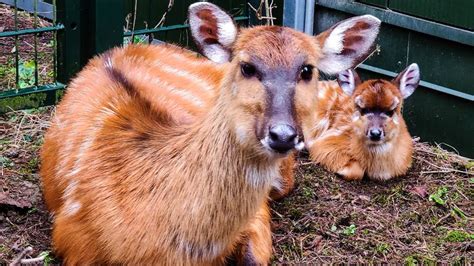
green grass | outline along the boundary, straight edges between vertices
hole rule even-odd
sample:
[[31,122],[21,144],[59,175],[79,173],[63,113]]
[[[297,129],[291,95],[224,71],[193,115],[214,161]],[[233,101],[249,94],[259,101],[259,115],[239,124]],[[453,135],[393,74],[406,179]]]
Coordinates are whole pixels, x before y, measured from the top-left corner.
[[445,239],[449,242],[461,242],[470,241],[474,240],[474,234],[470,234],[463,231],[453,230],[448,232]]

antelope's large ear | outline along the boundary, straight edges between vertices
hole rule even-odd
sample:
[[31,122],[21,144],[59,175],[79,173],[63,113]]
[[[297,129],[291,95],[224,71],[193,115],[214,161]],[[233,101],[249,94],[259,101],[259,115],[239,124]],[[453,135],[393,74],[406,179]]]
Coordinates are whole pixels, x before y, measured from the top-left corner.
[[396,77],[393,81],[396,85],[398,85],[402,96],[405,100],[407,98],[414,92],[420,81],[420,73],[418,65],[414,63],[410,65]]
[[232,18],[224,11],[215,5],[207,2],[198,2],[189,6],[188,12],[188,16],[192,35],[198,47],[205,56],[214,62],[221,63],[228,62],[230,59],[232,45],[236,39],[237,33],[237,28]]
[[355,89],[360,83],[361,82],[359,77],[356,71],[352,69],[348,69],[343,71],[339,73],[338,78],[338,82],[340,86],[345,93],[350,96],[352,95]]
[[381,21],[375,17],[370,15],[364,15],[351,18],[338,23],[329,29],[315,37],[321,46],[322,55],[318,67],[319,70],[328,74],[336,74],[347,69],[357,66],[361,62],[370,54],[373,49],[375,40],[379,31]]

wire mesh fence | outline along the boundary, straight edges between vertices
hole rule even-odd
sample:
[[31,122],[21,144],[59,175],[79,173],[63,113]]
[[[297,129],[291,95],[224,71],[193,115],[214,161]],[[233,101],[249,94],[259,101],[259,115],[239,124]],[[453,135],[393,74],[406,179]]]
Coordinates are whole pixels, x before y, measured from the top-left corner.
[[[56,103],[69,80],[85,65],[90,58],[112,47],[140,43],[153,43],[168,42],[194,49],[187,22],[187,7],[197,0],[127,0],[123,1],[109,0],[93,1],[71,0],[0,0],[0,113],[12,110],[42,106]],[[282,18],[282,0],[236,0],[232,1],[216,0],[214,2],[226,10],[239,25],[260,24],[272,25],[282,23],[275,18]]]
[[21,7],[30,9],[28,11],[20,9],[19,1],[10,1],[10,4],[0,4],[0,98],[10,97],[16,95],[21,95],[28,92],[54,87],[63,87],[63,85],[56,82],[57,73],[56,38],[56,31],[63,29],[62,25],[56,23],[55,16],[54,2],[50,6],[50,11],[46,10],[39,11],[39,4],[44,3],[37,0],[29,1],[25,7],[25,1],[21,1]]

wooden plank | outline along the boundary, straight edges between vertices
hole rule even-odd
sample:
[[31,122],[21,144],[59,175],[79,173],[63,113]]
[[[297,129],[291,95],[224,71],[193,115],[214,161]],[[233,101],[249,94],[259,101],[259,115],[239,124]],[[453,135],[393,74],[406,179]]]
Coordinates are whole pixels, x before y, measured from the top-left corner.
[[390,1],[389,6],[390,9],[432,20],[450,25],[464,28],[470,30],[474,30],[474,18],[473,14],[474,10],[474,0],[416,0],[417,1],[409,0],[397,0],[395,1]]
[[388,6],[388,0],[360,0],[356,2],[359,2],[364,3],[377,6],[385,8]]

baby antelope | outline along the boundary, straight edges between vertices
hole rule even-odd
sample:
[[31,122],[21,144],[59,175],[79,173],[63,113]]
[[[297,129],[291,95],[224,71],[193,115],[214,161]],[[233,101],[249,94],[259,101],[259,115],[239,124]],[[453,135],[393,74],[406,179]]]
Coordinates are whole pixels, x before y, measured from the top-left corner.
[[318,94],[318,102],[315,108],[316,121],[318,121],[305,136],[312,160],[321,164],[329,170],[337,173],[347,180],[361,180],[365,174],[372,179],[384,181],[405,174],[411,165],[412,160],[413,142],[401,113],[403,101],[414,92],[420,80],[419,68],[417,64],[411,64],[392,81],[379,79],[362,82],[354,70],[343,71],[339,74],[338,83],[334,81],[321,82]]

